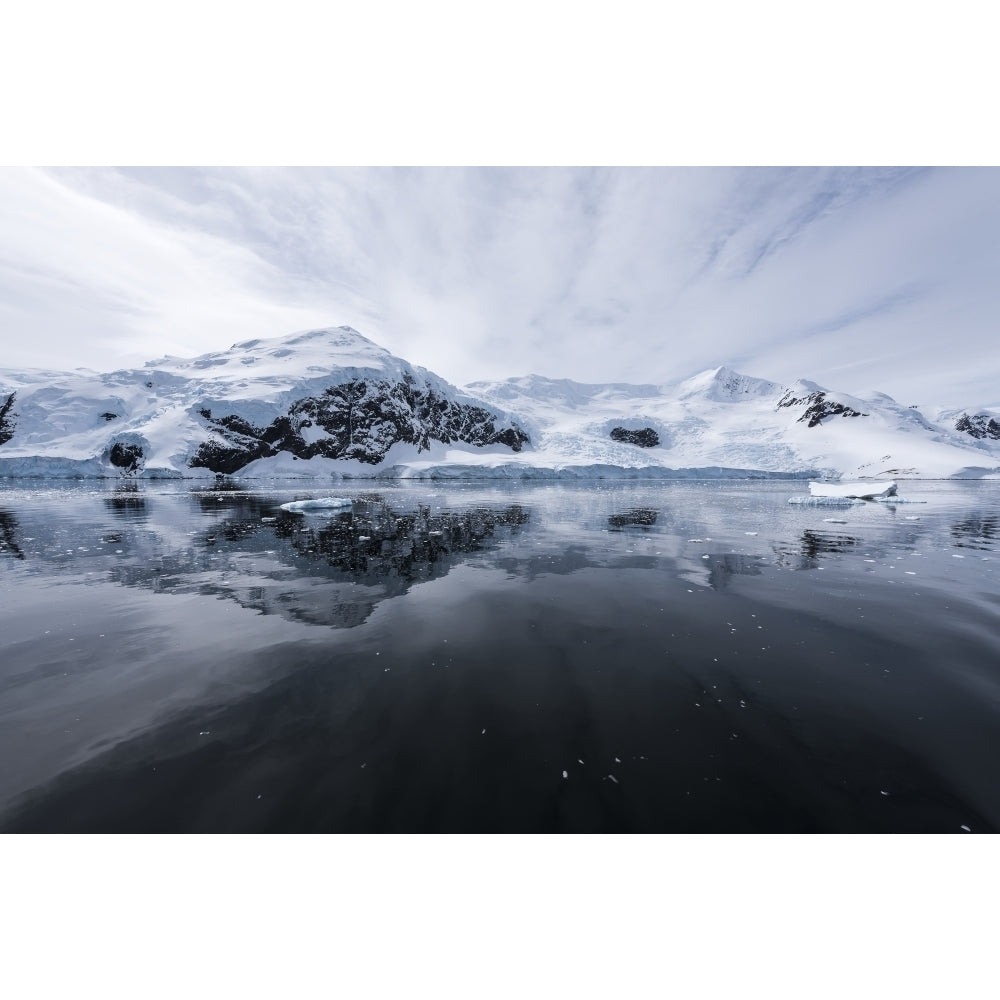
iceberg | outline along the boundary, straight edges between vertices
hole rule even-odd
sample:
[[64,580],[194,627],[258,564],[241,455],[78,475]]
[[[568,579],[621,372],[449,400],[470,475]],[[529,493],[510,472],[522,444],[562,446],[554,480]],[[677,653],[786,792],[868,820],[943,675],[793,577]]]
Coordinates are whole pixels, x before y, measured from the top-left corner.
[[303,513],[308,511],[317,510],[339,509],[352,506],[352,500],[345,498],[328,497],[322,498],[292,501],[281,505],[280,509],[293,513]]
[[897,491],[897,484],[893,482],[882,483],[866,482],[840,482],[832,483],[809,481],[810,495],[814,497],[825,497],[870,500],[886,497],[895,496]]

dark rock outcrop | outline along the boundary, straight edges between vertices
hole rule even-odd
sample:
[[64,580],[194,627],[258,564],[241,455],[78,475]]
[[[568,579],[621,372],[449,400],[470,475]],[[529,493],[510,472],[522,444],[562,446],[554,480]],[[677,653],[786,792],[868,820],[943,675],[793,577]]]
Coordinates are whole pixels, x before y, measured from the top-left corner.
[[110,450],[109,459],[112,465],[127,473],[138,471],[144,457],[143,449],[139,445],[116,442]]
[[[429,385],[420,386],[410,377],[401,382],[367,379],[358,379],[327,388],[322,394],[299,399],[290,406],[288,412],[262,428],[237,415],[215,417],[207,407],[198,411],[221,440],[206,440],[188,463],[193,467],[204,467],[221,474],[232,474],[258,458],[268,457],[284,450],[301,459],[316,457],[357,460],[374,466],[383,460],[390,447],[399,441],[417,446],[418,452],[428,449],[432,440],[447,444],[457,440],[480,447],[499,443],[518,453],[529,438],[517,425],[498,426],[498,417],[483,407],[453,401],[436,393]],[[302,432],[310,428],[320,428],[321,436],[312,431],[308,443]]]
[[795,397],[792,392],[788,390],[778,403],[778,407],[788,407],[800,405],[807,405],[804,413],[798,418],[798,422],[807,422],[808,427],[815,427],[828,417],[832,416],[855,417],[868,415],[841,403],[827,399],[825,392],[819,391],[813,392],[804,397]]
[[0,446],[10,440],[13,436],[16,424],[15,416],[12,412],[12,408],[17,394],[13,391],[0,406]]
[[636,430],[630,430],[620,426],[612,429],[609,435],[613,440],[646,448],[657,447],[660,442],[659,436],[653,428],[649,427]]
[[956,421],[955,429],[968,434],[974,438],[1000,440],[1000,423],[994,418],[986,414],[975,414],[971,416],[964,412]]

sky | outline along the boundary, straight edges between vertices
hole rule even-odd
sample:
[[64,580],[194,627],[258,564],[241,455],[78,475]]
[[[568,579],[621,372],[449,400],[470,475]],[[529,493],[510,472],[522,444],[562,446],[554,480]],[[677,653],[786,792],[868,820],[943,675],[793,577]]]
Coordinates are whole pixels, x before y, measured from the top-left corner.
[[168,354],[193,357],[253,337],[276,337],[307,328],[347,324],[405,359],[433,370],[455,384],[533,373],[588,382],[673,382],[719,364],[784,383],[803,377],[855,395],[876,389],[920,407],[1000,405],[1000,351],[996,348],[1000,297],[1000,169],[987,168],[94,168],[0,168],[0,367],[118,369]]

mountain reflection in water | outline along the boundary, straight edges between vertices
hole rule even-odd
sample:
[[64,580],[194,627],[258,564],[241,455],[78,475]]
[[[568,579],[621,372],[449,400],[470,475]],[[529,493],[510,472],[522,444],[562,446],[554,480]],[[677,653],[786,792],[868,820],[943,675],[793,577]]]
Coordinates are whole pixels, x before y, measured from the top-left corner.
[[[559,484],[380,484],[377,492],[354,484],[242,486],[134,483],[118,486],[6,482],[0,493],[0,830],[770,830],[991,830],[1000,828],[1000,714],[997,484],[913,484],[905,491],[925,505],[860,504],[829,519],[829,510],[787,504],[794,483]],[[330,492],[350,496],[351,507],[297,515],[280,509],[288,501]]]

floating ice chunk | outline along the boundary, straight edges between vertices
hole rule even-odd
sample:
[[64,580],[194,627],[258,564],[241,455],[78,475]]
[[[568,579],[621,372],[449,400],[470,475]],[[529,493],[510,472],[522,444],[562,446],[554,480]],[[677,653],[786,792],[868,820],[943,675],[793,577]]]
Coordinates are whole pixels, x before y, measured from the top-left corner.
[[819,497],[830,497],[872,499],[884,497],[895,496],[898,485],[894,482],[879,483],[867,482],[844,482],[830,483],[809,481],[810,496]]
[[746,531],[743,533],[747,536],[757,536],[759,532],[753,531]]
[[834,507],[847,507],[855,505],[863,505],[865,501],[859,498],[835,497],[813,496],[794,496],[788,499],[788,503],[793,504],[811,506]]
[[562,771],[562,776],[564,779],[568,779],[568,772],[565,770]]
[[293,501],[281,505],[281,509],[293,513],[301,513],[314,510],[336,509],[351,506],[352,502],[349,498],[327,497],[314,499]]
[[277,519],[276,517],[262,517],[261,519],[262,523],[266,524],[275,523]]
[[616,784],[619,784],[618,780],[613,774],[609,774],[607,777],[613,782]]
[[824,518],[824,523],[846,524],[848,522],[844,520],[836,518]]
[[913,515],[908,515],[904,517],[906,518],[904,519],[912,521],[919,520],[919,516]]
[[971,832],[971,830],[969,826],[963,824],[960,828],[965,831],[967,832]]

